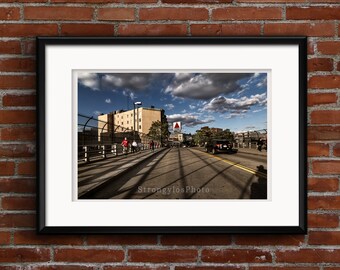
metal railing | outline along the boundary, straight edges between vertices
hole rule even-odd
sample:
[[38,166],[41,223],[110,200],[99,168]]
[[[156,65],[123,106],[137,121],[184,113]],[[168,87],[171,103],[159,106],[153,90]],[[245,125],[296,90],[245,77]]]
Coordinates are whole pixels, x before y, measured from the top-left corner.
[[[118,156],[123,154],[123,148],[121,144],[125,137],[129,142],[128,153],[131,153],[148,149],[150,149],[150,142],[152,139],[147,134],[129,129],[119,125],[115,125],[108,121],[103,121],[92,116],[89,116],[78,114],[78,162],[87,162],[95,160]],[[153,139],[155,148],[161,147],[159,141]],[[131,145],[134,139],[138,146],[134,149]]]
[[248,132],[235,133],[233,146],[236,148],[244,148],[255,149],[257,148],[260,141],[261,140],[266,149],[267,141],[267,132],[266,128],[261,130],[247,131]]

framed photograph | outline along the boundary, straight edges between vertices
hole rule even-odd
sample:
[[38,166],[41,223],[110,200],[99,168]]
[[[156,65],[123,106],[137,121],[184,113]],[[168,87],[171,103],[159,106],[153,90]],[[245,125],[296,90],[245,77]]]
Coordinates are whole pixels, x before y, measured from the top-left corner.
[[306,197],[306,119],[307,41],[305,37],[183,38],[43,38],[37,38],[38,76],[38,136],[37,140],[38,154],[38,233],[307,233]]

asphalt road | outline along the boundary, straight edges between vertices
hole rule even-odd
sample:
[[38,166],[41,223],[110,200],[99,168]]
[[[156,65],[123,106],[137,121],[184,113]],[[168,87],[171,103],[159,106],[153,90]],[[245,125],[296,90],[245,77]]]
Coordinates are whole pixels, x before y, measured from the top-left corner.
[[157,154],[153,159],[132,169],[125,175],[113,181],[100,190],[93,194],[93,198],[130,199],[250,199],[266,199],[267,189],[267,179],[266,174],[267,164],[267,160],[266,156],[260,156],[246,153],[226,154],[221,153],[216,155],[205,153],[203,148],[173,148]]

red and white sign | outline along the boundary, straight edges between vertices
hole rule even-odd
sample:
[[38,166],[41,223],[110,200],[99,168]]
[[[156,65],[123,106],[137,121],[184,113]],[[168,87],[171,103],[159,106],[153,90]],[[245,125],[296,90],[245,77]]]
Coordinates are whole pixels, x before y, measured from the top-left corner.
[[173,131],[175,131],[180,132],[181,130],[181,122],[174,122],[173,125]]

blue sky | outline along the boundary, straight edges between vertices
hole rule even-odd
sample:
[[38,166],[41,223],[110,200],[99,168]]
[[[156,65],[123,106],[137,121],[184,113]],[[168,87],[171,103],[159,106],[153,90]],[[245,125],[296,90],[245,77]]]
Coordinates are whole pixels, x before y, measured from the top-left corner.
[[215,127],[224,129],[228,128],[232,131],[258,130],[267,128],[267,73],[262,73],[99,73],[78,71],[78,112],[82,114],[95,117],[100,114],[122,109],[127,110],[133,108],[133,102],[142,101],[142,107],[147,107],[164,108],[169,123],[181,120],[183,132],[188,133],[194,133],[203,126]]

